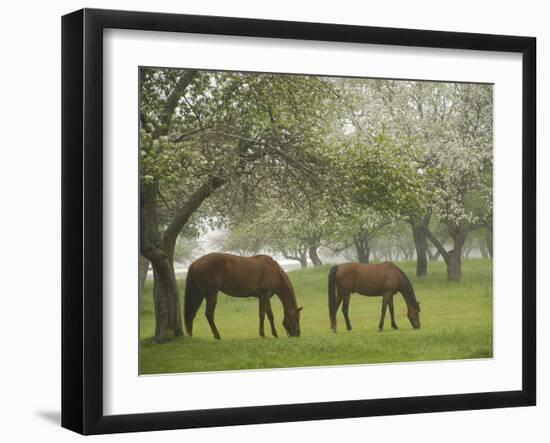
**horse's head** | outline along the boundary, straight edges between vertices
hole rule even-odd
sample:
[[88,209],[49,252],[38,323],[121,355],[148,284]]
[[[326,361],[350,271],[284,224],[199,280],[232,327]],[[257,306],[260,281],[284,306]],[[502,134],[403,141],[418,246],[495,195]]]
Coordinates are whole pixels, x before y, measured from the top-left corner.
[[414,329],[420,329],[421,325],[420,324],[420,315],[419,317],[420,309],[420,303],[418,302],[417,301],[416,306],[409,306],[409,307],[407,315],[411,324]]
[[289,336],[294,337],[300,337],[300,311],[302,310],[302,306],[293,312],[286,312],[283,319],[283,325]]

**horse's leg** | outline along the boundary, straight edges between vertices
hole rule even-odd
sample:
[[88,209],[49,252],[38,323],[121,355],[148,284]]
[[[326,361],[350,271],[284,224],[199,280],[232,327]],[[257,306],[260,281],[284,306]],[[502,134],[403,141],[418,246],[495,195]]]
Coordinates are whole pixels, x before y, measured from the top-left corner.
[[343,298],[342,296],[342,292],[337,284],[336,289],[336,298],[335,302],[334,321],[334,325],[332,325],[333,333],[337,331],[336,327],[337,325],[336,317],[337,319],[337,313]]
[[381,314],[381,316],[379,324],[379,331],[381,332],[383,331],[384,323],[387,307],[391,298],[391,293],[384,293],[383,296]]
[[267,300],[265,296],[261,295],[258,297],[259,301],[259,334],[261,337],[265,337],[264,324],[265,317],[266,311],[266,304]]
[[278,336],[275,326],[274,320],[274,316],[269,298],[267,298],[266,303],[266,311],[269,322],[270,322],[271,330],[272,335],[277,338]]
[[210,294],[206,297],[206,305],[205,314],[211,328],[213,335],[215,339],[221,339],[219,332],[215,324],[214,319],[214,312],[216,307],[217,301],[217,292],[212,293],[214,294]]
[[398,328],[398,326],[395,321],[394,308],[394,299],[393,294],[390,298],[389,304],[389,308],[391,319],[391,327],[395,330],[399,329]]
[[349,314],[350,296],[352,295],[348,293],[343,295],[342,299],[343,303],[342,309],[346,325],[348,331],[352,330],[352,326],[349,318]]

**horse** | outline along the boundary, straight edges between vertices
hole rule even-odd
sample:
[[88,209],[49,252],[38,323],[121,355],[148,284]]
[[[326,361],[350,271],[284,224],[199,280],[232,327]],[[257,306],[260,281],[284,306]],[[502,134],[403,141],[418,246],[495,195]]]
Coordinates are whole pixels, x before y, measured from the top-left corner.
[[385,262],[380,264],[346,263],[334,266],[330,269],[328,277],[328,293],[329,315],[332,330],[336,333],[336,314],[341,302],[343,303],[342,310],[348,332],[352,327],[349,316],[350,297],[353,292],[366,296],[382,296],[381,318],[378,327],[380,332],[383,331],[386,310],[389,305],[392,329],[398,329],[394,315],[393,297],[397,292],[401,292],[407,305],[408,310],[407,315],[413,329],[420,329],[420,306],[416,299],[415,292],[409,279],[401,269],[391,262]]
[[278,337],[274,322],[274,317],[270,301],[272,295],[277,294],[284,308],[283,324],[288,336],[295,337],[300,336],[300,313],[302,307],[298,308],[296,298],[293,287],[286,273],[273,258],[266,255],[258,255],[251,257],[245,257],[224,253],[210,253],[197,259],[189,266],[186,281],[184,301],[184,321],[187,334],[192,337],[193,321],[203,299],[207,299],[205,314],[215,339],[221,338],[214,321],[214,313],[217,302],[217,295],[219,291],[234,297],[255,297],[259,299],[259,335],[265,338],[264,321],[266,313],[270,323],[272,336]]

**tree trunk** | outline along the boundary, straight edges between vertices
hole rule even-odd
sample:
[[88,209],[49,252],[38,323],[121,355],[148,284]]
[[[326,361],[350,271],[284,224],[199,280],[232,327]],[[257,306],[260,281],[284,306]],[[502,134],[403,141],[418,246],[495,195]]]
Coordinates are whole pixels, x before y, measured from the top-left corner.
[[356,249],[358,262],[368,264],[370,257],[370,249],[367,235],[364,233],[360,233],[355,236],[354,240],[354,244]]
[[455,252],[455,250],[451,250],[449,253],[449,259],[447,263],[447,269],[448,281],[460,281],[461,277],[461,273],[462,255],[461,253]]
[[139,261],[139,294],[140,302],[142,298],[141,296],[143,292],[146,279],[149,267],[149,260],[141,255],[140,254]]
[[485,243],[485,239],[482,237],[480,237],[478,242],[481,255],[483,259],[485,259],[489,258],[489,255],[488,250]]
[[155,342],[162,343],[167,341],[173,336],[178,336],[182,334],[181,321],[181,306],[173,264],[174,250],[177,237],[194,212],[198,209],[204,200],[211,195],[214,190],[221,186],[224,182],[216,178],[211,178],[194,192],[182,205],[175,209],[173,217],[163,232],[158,221],[157,205],[158,183],[141,183],[141,254],[152,262],[154,283],[155,317],[156,321],[155,334]]
[[438,250],[443,258],[447,266],[448,281],[460,281],[461,277],[462,254],[464,245],[468,234],[471,230],[471,225],[462,219],[457,225],[452,228],[449,225],[449,231],[453,240],[453,250],[447,251],[442,244],[428,228],[423,227],[423,231],[426,236]]
[[416,273],[417,277],[424,277],[428,275],[428,255],[429,251],[427,242],[427,238],[424,232],[423,228],[428,229],[431,217],[431,212],[427,212],[422,218],[418,217],[411,217],[409,220],[412,230],[416,253]]
[[175,240],[171,243],[164,240],[158,224],[157,201],[158,185],[156,181],[152,183],[142,183],[141,188],[141,255],[150,261],[153,269],[154,283],[153,293],[155,312],[155,342],[164,343],[174,336],[182,335],[181,318],[181,311],[178,290],[173,265],[173,255]]
[[301,269],[306,269],[307,267],[307,258],[306,251],[304,250],[297,250],[295,255],[290,255],[283,251],[283,255],[286,259],[298,261],[300,263]]
[[304,250],[300,250],[298,251],[300,266],[301,264],[301,269],[306,269],[308,265],[307,259],[307,255],[305,249]]
[[154,278],[154,288],[153,292],[155,311],[155,342],[162,343],[168,341],[171,336],[178,336],[182,334],[181,309],[176,277],[173,266],[169,259],[152,262]]
[[458,225],[457,230],[451,233],[453,240],[453,250],[449,251],[448,256],[448,260],[446,260],[447,266],[448,281],[460,281],[462,273],[462,260],[463,250],[467,235],[469,231],[467,222],[461,221]]
[[310,246],[308,249],[310,260],[311,260],[314,267],[320,266],[324,265],[323,264],[317,253],[318,246],[314,245],[315,246]]

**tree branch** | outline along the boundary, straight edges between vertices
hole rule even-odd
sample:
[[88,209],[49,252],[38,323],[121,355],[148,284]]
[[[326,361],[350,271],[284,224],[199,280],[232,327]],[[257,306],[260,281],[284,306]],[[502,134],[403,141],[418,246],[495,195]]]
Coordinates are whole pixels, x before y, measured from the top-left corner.
[[427,227],[423,226],[420,227],[422,231],[428,239],[429,239],[439,252],[445,261],[447,263],[450,258],[449,252],[445,249],[443,245],[437,238]]
[[167,246],[173,245],[177,237],[194,212],[199,208],[203,201],[207,198],[217,189],[222,186],[225,182],[223,179],[216,177],[211,177],[207,182],[200,186],[191,196],[188,200],[176,209],[175,213],[164,234],[163,243]]
[[198,71],[194,70],[187,70],[178,81],[174,89],[168,97],[164,108],[159,118],[160,124],[153,132],[153,138],[156,139],[162,135],[166,135],[168,130],[168,126],[172,118],[173,114],[182,95],[184,95],[186,89],[198,74]]
[[170,137],[171,139],[170,141],[177,143],[182,141],[196,134],[209,129],[210,128],[201,128],[194,130],[184,134],[174,134]]

